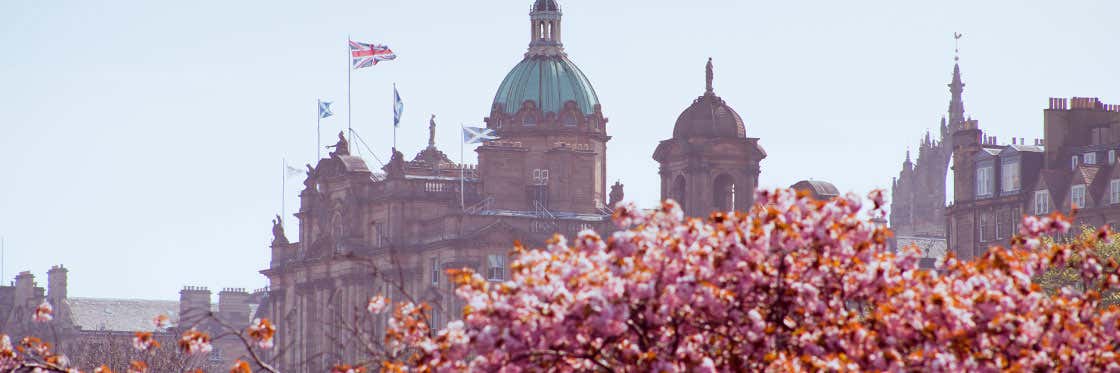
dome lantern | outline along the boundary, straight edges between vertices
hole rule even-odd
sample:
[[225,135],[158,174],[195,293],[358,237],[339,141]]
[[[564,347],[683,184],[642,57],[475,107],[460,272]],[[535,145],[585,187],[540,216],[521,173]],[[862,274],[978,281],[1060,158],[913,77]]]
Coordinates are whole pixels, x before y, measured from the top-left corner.
[[535,0],[530,12],[531,30],[531,41],[522,61],[509,72],[499,87],[493,102],[495,110],[500,110],[509,116],[519,112],[530,100],[542,114],[551,113],[560,114],[570,103],[574,103],[583,115],[594,115],[598,109],[599,103],[597,95],[589,80],[584,74],[565,54],[561,40],[561,12],[556,0]]

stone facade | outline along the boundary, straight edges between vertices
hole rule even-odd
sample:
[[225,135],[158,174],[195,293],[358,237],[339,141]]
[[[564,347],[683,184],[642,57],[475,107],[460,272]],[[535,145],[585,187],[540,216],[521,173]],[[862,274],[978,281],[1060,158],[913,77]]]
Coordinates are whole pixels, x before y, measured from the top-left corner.
[[679,203],[687,216],[705,217],[712,211],[748,210],[753,203],[754,193],[757,187],[761,161],[766,157],[766,153],[758,143],[759,138],[750,138],[746,136],[745,124],[739,114],[714,92],[713,83],[714,75],[712,62],[709,58],[706,71],[706,89],[704,94],[695,100],[677,119],[672,138],[662,141],[655,150],[653,157],[660,165],[659,173],[661,177],[661,199],[673,199]]
[[589,228],[605,234],[613,230],[607,199],[620,200],[624,191],[618,182],[607,193],[606,160],[608,121],[588,80],[567,57],[560,39],[561,12],[554,1],[538,0],[531,11],[532,38],[528,52],[501,85],[484,123],[500,138],[477,146],[478,166],[454,163],[431,142],[409,161],[395,148],[391,160],[379,171],[370,170],[361,158],[348,154],[348,140],[341,136],[330,157],[310,166],[300,198],[298,241],[291,243],[277,223],[270,267],[262,271],[271,281],[267,311],[277,323],[278,366],[287,372],[322,372],[341,362],[363,361],[369,355],[356,343],[344,342],[370,330],[378,341],[386,326],[385,316],[371,317],[364,308],[371,295],[385,294],[395,301],[425,302],[433,307],[430,316],[437,329],[461,313],[462,305],[453,294],[453,285],[445,271],[469,267],[493,281],[506,280],[510,252],[516,240],[530,247],[541,247],[555,232],[570,236]]
[[963,259],[970,259],[983,254],[992,245],[1006,245],[1017,229],[1019,219],[1025,214],[1044,215],[1055,211],[1070,214],[1075,210],[1075,225],[1103,226],[1120,224],[1120,166],[1117,161],[1117,153],[1120,149],[1120,105],[1108,105],[1095,98],[1076,97],[1071,99],[1052,98],[1044,114],[1044,138],[1028,144],[1024,138],[1013,138],[1010,144],[999,144],[998,138],[984,134],[977,121],[967,121],[953,133],[954,202],[947,209],[949,248]]
[[[437,329],[462,313],[446,270],[469,268],[495,282],[508,279],[509,254],[516,240],[529,247],[542,247],[556,232],[570,237],[587,228],[608,236],[614,229],[610,208],[625,197],[620,181],[606,189],[608,122],[589,80],[568,58],[561,41],[561,10],[554,0],[536,0],[530,13],[531,41],[527,52],[500,85],[484,123],[498,138],[477,146],[478,166],[451,162],[432,142],[409,161],[395,148],[391,160],[378,171],[370,170],[362,159],[349,154],[348,138],[341,136],[329,157],[309,166],[300,201],[298,241],[288,241],[279,219],[274,223],[271,267],[262,271],[271,281],[267,304],[261,309],[278,323],[276,364],[287,372],[321,372],[340,362],[364,361],[369,355],[352,339],[369,330],[378,342],[386,328],[386,316],[371,316],[364,310],[370,296],[384,293],[393,301],[407,300],[431,304],[430,318]],[[662,162],[662,175],[687,175],[697,193],[684,200],[690,215],[705,216],[713,209],[749,208],[758,179],[759,164],[766,155],[754,138],[746,138],[742,120],[711,89],[711,67],[709,63],[708,89],[679,119],[672,139],[662,142],[654,157]]]

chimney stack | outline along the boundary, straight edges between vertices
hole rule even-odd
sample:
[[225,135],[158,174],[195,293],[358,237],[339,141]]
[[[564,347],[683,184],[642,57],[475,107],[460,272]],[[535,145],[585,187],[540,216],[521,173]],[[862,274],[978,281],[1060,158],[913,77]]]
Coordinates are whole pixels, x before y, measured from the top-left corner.
[[31,304],[34,299],[35,291],[34,275],[32,275],[30,271],[23,271],[18,274],[15,279],[15,304],[17,307],[22,306],[30,306],[35,307]]
[[47,274],[48,279],[47,294],[47,299],[53,304],[58,304],[67,298],[67,276],[68,270],[61,265],[51,267]]
[[205,287],[185,286],[180,292],[179,326],[190,327],[194,324],[202,320],[211,310],[211,291]]
[[237,326],[248,323],[250,319],[249,293],[243,288],[225,288],[219,293],[218,310],[218,317],[227,323]]

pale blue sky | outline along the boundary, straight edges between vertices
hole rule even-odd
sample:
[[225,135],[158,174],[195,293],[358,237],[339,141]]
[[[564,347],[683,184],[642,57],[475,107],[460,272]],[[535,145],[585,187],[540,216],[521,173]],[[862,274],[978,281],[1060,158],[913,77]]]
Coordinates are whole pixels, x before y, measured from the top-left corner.
[[[384,160],[391,145],[391,83],[398,83],[407,108],[398,142],[409,158],[426,144],[428,114],[439,115],[438,146],[457,158],[458,123],[479,123],[488,113],[495,89],[527,47],[529,0],[479,1],[85,1],[5,0],[0,5],[0,234],[6,238],[5,282],[18,270],[31,269],[44,284],[46,269],[59,262],[69,267],[71,296],[175,299],[182,285],[256,288],[267,284],[258,272],[269,264],[270,218],[280,210],[282,157],[299,166],[312,160],[314,146],[316,98],[334,99],[337,116],[323,122],[325,144],[346,124],[346,38],[389,44],[401,58],[354,74],[353,123]],[[658,199],[656,164],[649,158],[658,141],[670,136],[675,118],[703,89],[703,66],[708,56],[715,58],[716,91],[745,118],[748,136],[757,137],[770,156],[762,164],[761,186],[781,188],[806,177],[833,181],[841,190],[862,193],[888,185],[908,148],[915,148],[924,130],[936,127],[947,106],[954,30],[967,34],[961,45],[967,112],[999,138],[1041,136],[1041,111],[1049,96],[1097,96],[1109,103],[1120,103],[1118,1],[993,1],[613,1],[563,0],[564,40],[569,56],[591,78],[610,121],[609,178],[625,182],[627,198],[648,206]],[[289,213],[297,207],[297,180],[291,180],[287,195]]]

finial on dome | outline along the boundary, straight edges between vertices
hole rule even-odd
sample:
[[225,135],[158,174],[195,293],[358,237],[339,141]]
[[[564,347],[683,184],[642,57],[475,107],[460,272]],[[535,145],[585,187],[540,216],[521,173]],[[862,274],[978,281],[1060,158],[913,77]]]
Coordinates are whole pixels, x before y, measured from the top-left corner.
[[714,74],[714,70],[711,56],[709,58],[706,67],[706,93],[714,93],[713,86]]

